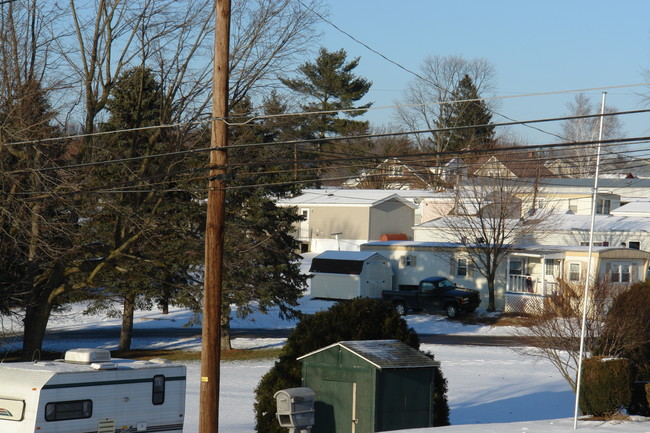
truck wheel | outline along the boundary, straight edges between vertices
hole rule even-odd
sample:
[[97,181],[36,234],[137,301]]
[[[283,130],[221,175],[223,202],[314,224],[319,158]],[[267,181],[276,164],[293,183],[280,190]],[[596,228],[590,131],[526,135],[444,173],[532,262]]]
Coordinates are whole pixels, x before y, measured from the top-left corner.
[[397,314],[401,316],[405,316],[407,313],[407,308],[405,304],[400,302],[401,303],[398,303],[394,304],[394,308]]
[[457,305],[455,304],[448,304],[445,309],[448,317],[450,318],[454,318],[458,316],[459,310]]

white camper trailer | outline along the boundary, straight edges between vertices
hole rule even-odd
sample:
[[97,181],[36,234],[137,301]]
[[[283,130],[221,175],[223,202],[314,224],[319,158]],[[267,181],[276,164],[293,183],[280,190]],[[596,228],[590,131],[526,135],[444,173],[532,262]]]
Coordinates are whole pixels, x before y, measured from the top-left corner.
[[159,359],[139,361],[111,358],[108,350],[86,349],[75,349],[67,352],[64,360],[8,363],[0,363],[0,433],[80,433],[157,432],[182,433],[185,405],[186,366]]

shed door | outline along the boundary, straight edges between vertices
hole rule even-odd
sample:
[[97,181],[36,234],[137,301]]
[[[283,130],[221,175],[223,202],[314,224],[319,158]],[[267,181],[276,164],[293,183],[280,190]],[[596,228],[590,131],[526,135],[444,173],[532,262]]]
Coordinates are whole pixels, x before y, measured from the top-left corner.
[[372,298],[381,298],[381,290],[389,289],[388,284],[392,279],[388,271],[389,269],[385,261],[374,260],[366,263],[366,282],[365,293],[361,293],[362,296],[366,296]]
[[342,433],[363,433],[366,431],[360,426],[356,411],[356,394],[357,384],[354,382],[346,382],[331,380],[323,380],[321,383],[321,388],[316,395],[327,396],[326,400],[332,404],[326,404],[321,401],[316,401],[315,406],[316,412],[315,425],[312,430],[315,433],[327,433],[331,432]]

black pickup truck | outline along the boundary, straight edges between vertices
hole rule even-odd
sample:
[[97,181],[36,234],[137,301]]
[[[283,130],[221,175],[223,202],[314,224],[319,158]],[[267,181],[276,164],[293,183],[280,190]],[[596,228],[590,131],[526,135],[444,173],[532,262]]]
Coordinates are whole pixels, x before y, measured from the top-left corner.
[[454,318],[461,312],[472,313],[481,302],[478,290],[459,287],[444,277],[430,277],[424,279],[417,285],[400,285],[398,290],[382,290],[382,299],[386,302],[392,304],[400,315],[406,315],[409,310],[440,311],[445,311],[450,318]]

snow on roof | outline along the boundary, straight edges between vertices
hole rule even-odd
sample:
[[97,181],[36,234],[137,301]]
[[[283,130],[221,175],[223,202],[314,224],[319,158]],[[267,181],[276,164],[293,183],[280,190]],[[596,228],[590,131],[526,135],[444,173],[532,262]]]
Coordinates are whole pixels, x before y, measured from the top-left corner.
[[312,355],[336,346],[339,346],[351,352],[365,360],[379,369],[402,368],[414,368],[439,367],[440,364],[419,351],[398,340],[361,340],[357,341],[343,341],[336,343],[299,357],[298,360],[301,360]]
[[615,216],[644,216],[642,215],[650,216],[650,201],[636,201],[624,205],[617,208],[611,211],[611,214]]
[[341,260],[357,261],[364,261],[378,253],[370,251],[347,251],[327,250],[318,255],[313,258],[316,259]]
[[410,207],[415,208],[416,206],[396,190],[365,190],[343,189],[305,189],[301,195],[293,198],[279,200],[277,204],[293,206],[304,205],[336,205],[359,206],[373,206],[391,199],[396,199],[401,202]]
[[464,246],[460,243],[448,242],[441,242],[419,241],[378,241],[376,242],[370,242],[362,244],[360,248],[371,247],[389,247],[393,246],[410,247],[416,247],[439,248],[456,248]]

